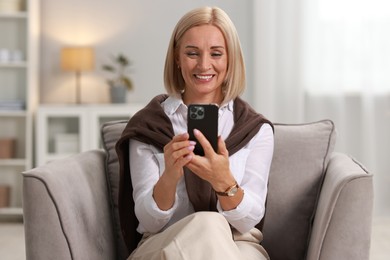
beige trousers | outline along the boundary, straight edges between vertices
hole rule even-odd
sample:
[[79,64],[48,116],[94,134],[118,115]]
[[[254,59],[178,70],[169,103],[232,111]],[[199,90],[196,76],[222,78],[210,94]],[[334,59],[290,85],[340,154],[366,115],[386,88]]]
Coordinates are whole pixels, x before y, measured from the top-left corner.
[[227,221],[221,214],[213,212],[198,212],[184,218],[160,233],[144,236],[137,248],[130,256],[127,260],[206,260],[228,260],[232,259],[237,260],[258,260],[269,259],[268,255],[262,246],[259,244],[262,240],[262,234],[258,229],[254,228],[249,232],[242,234],[236,231],[232,231]]

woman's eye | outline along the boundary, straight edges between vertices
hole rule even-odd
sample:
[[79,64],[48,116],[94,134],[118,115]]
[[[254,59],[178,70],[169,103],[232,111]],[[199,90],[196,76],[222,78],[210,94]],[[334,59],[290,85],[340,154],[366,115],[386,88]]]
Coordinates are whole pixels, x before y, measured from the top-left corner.
[[220,57],[224,54],[218,52],[216,53],[212,53],[211,56],[214,57]]
[[199,54],[196,52],[187,52],[187,56],[196,56]]

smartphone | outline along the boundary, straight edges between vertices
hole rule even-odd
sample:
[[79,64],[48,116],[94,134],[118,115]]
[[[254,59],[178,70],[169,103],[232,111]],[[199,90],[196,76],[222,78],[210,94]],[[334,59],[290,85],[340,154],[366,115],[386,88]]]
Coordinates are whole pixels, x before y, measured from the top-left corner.
[[194,136],[193,130],[197,129],[202,132],[207,139],[209,141],[215,152],[217,152],[218,146],[218,111],[219,107],[215,104],[192,104],[188,106],[188,114],[187,118],[188,124],[188,131],[190,140],[196,141],[196,145],[194,151],[195,154],[202,156],[204,156],[204,152],[202,147],[198,140]]

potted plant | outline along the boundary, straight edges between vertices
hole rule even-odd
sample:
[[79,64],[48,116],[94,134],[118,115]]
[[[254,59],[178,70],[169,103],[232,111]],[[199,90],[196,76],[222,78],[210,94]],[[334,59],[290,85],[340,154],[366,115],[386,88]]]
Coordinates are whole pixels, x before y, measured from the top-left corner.
[[131,79],[127,76],[129,72],[129,68],[131,64],[130,60],[123,54],[119,54],[116,56],[111,56],[111,60],[112,64],[103,64],[102,67],[103,70],[114,74],[114,77],[107,80],[108,85],[109,83],[110,88],[111,102],[114,103],[126,103],[126,95],[127,91],[131,91],[134,87]]

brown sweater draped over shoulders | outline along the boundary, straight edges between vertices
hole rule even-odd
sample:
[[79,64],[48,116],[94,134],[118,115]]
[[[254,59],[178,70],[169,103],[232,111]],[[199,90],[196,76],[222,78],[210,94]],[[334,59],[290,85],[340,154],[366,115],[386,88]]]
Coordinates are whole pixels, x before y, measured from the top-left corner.
[[[174,135],[173,127],[169,118],[165,113],[161,105],[161,103],[167,99],[168,95],[163,94],[153,98],[147,106],[132,116],[122,133],[121,137],[116,144],[116,153],[117,151],[120,167],[120,176],[118,200],[118,206],[121,229],[127,248],[131,252],[136,248],[141,236],[136,230],[139,223],[134,212],[134,201],[132,195],[133,190],[131,180],[129,162],[129,140],[134,139],[144,143],[152,145],[162,150],[165,145],[170,142]],[[257,134],[264,123],[268,123],[273,127],[272,123],[263,116],[255,112],[246,102],[239,98],[234,99],[234,125],[232,130],[225,142],[230,155],[234,154],[242,148]],[[209,183],[201,179],[195,174],[188,173],[188,169],[185,170],[185,181],[189,198],[194,207],[195,211],[215,211],[217,198]]]

